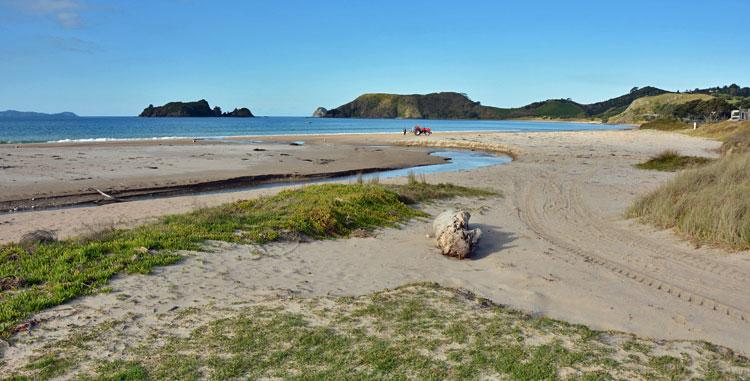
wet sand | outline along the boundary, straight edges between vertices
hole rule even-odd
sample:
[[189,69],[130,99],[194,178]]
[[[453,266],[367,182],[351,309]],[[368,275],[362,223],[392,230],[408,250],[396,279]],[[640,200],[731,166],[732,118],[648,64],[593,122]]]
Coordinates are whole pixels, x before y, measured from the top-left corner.
[[98,191],[118,199],[126,199],[147,195],[188,194],[288,181],[329,178],[384,170],[443,163],[444,159],[430,156],[425,150],[343,144],[330,145],[320,140],[298,146],[293,141],[259,142],[241,139],[228,142],[180,140],[167,142],[136,141],[130,142],[9,145],[0,145],[0,211],[112,201]]

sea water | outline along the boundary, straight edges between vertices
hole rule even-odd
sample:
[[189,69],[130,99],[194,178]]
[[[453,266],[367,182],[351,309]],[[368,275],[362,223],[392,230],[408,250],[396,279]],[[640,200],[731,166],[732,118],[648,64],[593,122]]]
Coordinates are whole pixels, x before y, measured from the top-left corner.
[[0,142],[7,143],[85,141],[98,141],[148,139],[209,138],[242,136],[372,133],[400,134],[405,129],[410,132],[417,125],[432,128],[433,132],[450,132],[475,131],[498,132],[543,131],[571,131],[627,128],[627,126],[566,122],[460,120],[368,119],[344,119],[292,117],[218,118],[150,118],[128,117],[79,117],[77,118],[43,119],[28,119],[0,118]]

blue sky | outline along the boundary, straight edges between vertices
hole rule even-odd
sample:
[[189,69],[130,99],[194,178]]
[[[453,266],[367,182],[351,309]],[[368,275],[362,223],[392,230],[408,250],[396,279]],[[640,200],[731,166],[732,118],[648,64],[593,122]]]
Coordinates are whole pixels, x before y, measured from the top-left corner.
[[549,98],[571,97],[578,102],[593,102],[626,93],[633,86],[652,85],[673,90],[735,83],[750,87],[750,30],[747,26],[750,0],[525,1],[521,2],[482,1],[305,1],[301,0],[251,1],[148,0],[128,1],[62,0],[0,0],[0,108],[50,112],[71,111],[84,115],[136,115],[149,103],[160,104],[173,100],[205,99],[226,109],[246,105],[257,115],[308,115],[318,106],[335,107],[367,92],[420,93],[458,90],[487,105],[518,106]]

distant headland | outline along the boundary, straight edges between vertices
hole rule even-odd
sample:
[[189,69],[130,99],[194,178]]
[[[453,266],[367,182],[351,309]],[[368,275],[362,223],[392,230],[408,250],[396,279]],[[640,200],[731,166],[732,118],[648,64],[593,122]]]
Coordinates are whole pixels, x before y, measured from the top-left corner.
[[48,119],[73,118],[79,117],[74,113],[70,112],[52,113],[29,112],[25,112],[13,110],[7,110],[5,111],[0,111],[0,118],[25,118]]
[[626,94],[603,101],[589,104],[578,103],[569,98],[563,99],[550,99],[515,108],[502,108],[482,105],[478,102],[471,100],[466,94],[455,92],[404,95],[379,93],[365,94],[348,103],[330,110],[320,107],[315,111],[314,116],[334,118],[435,119],[477,119],[481,120],[532,119],[582,121],[621,124],[637,124],[656,119],[683,120],[719,120],[729,118],[733,109],[750,109],[750,88],[733,85],[673,92],[650,86],[640,88],[635,86]]
[[236,108],[230,112],[222,112],[221,108],[217,106],[212,109],[206,100],[202,99],[194,102],[170,102],[162,106],[155,107],[151,104],[141,112],[140,117],[255,117],[248,108]]
[[580,104],[569,99],[552,99],[534,103],[518,108],[502,108],[483,105],[479,102],[471,100],[466,94],[455,92],[403,95],[378,93],[361,95],[353,101],[328,111],[322,116],[332,118],[392,118],[415,119],[509,119],[532,118],[563,119],[583,119],[600,118],[620,113],[637,98],[658,95],[668,92],[651,86],[642,88],[635,88],[628,94],[605,101],[592,104]]

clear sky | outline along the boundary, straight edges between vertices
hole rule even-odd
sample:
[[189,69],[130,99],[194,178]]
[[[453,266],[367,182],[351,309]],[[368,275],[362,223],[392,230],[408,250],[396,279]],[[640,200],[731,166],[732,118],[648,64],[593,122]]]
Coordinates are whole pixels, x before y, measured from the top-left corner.
[[750,87],[750,0],[490,1],[358,1],[265,0],[261,1],[140,0],[124,1],[72,0],[0,0],[0,108],[50,112],[71,111],[84,115],[137,115],[148,103],[159,104],[174,100],[204,99],[225,109],[246,105],[257,115],[309,115],[318,106],[333,108],[367,92],[422,93],[441,91],[462,91],[485,105],[520,106],[533,101],[564,97],[587,103],[623,94],[633,87],[651,85],[672,90],[736,83]]

